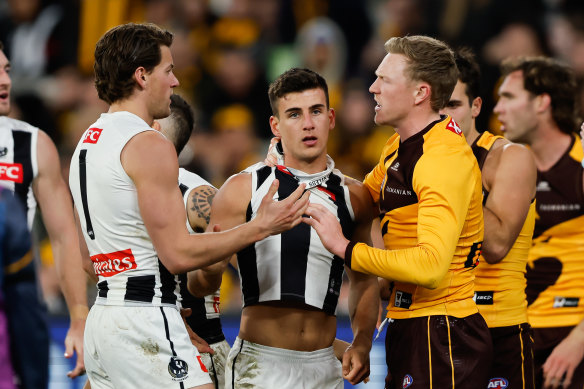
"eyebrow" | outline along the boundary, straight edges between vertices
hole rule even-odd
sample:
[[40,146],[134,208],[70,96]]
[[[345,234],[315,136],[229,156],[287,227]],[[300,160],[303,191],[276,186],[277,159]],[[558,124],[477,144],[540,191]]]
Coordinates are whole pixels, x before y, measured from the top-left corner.
[[[286,113],[298,111],[301,111],[301,108],[297,107],[292,107],[284,111]],[[310,110],[317,108],[325,108],[325,105],[323,104],[316,104],[309,107]]]

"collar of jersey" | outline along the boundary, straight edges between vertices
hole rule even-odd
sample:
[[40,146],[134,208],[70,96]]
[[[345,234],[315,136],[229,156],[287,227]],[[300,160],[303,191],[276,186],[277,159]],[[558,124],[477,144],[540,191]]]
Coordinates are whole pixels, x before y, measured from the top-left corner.
[[317,186],[321,185],[326,182],[328,178],[332,172],[334,168],[334,162],[331,157],[327,155],[327,167],[324,171],[312,174],[308,174],[302,171],[292,168],[281,165],[276,165],[277,169],[291,176],[296,179],[300,183],[306,183],[306,189],[310,189]]

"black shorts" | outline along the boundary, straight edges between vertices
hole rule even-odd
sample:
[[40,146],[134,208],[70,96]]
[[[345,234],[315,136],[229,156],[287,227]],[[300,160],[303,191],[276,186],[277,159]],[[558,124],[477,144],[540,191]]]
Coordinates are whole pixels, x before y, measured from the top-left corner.
[[386,360],[388,367],[388,375],[386,379],[386,389],[406,388],[415,389],[439,388],[474,389],[487,387],[488,377],[492,359],[492,342],[488,327],[481,315],[477,313],[464,318],[458,318],[450,316],[429,316],[417,318],[396,320],[389,324],[386,336]]
[[[574,326],[568,327],[540,328],[533,328],[534,340],[534,363],[536,388],[538,389],[543,387],[543,365],[553,350],[563,339],[567,337],[574,328]],[[571,385],[568,387],[563,387],[563,389],[580,389],[584,388],[584,360],[579,364],[574,372]]]
[[522,324],[510,326],[491,328],[490,331],[493,343],[493,362],[489,378],[489,387],[494,388],[515,388],[534,389],[533,341],[531,327],[527,322]]

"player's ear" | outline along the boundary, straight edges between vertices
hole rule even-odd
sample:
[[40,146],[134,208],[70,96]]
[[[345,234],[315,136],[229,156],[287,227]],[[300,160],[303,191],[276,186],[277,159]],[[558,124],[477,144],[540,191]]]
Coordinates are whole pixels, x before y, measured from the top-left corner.
[[481,97],[477,97],[472,101],[471,108],[471,115],[473,119],[477,117],[480,113],[482,106],[482,99]]
[[269,121],[270,125],[270,128],[272,132],[275,137],[281,138],[281,135],[279,129],[279,119],[275,116],[271,116]]

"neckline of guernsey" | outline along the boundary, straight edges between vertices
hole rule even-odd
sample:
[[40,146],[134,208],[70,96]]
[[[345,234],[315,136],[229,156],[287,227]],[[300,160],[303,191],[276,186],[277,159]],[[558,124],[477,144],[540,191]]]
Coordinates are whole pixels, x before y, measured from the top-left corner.
[[285,166],[281,165],[276,165],[277,169],[291,176],[295,179],[300,183],[306,183],[306,189],[308,189],[321,185],[327,181],[330,175],[334,169],[334,162],[331,157],[327,154],[327,168],[323,171],[317,173],[311,174],[306,173],[300,170]]

